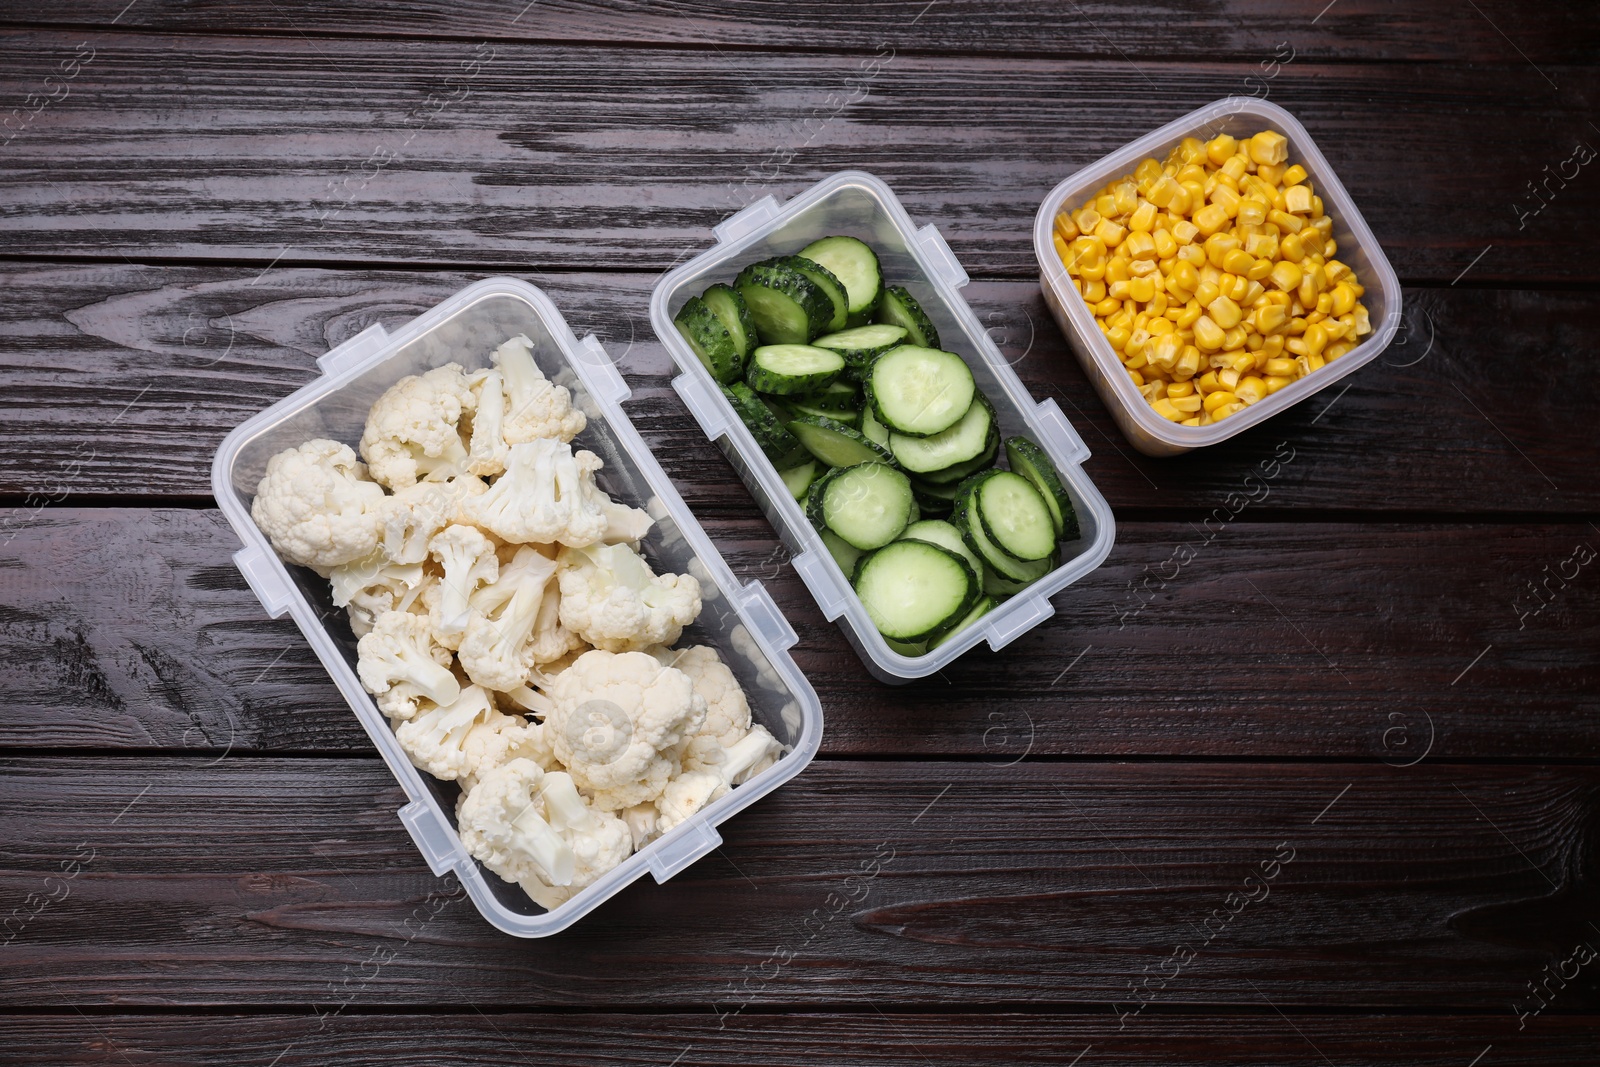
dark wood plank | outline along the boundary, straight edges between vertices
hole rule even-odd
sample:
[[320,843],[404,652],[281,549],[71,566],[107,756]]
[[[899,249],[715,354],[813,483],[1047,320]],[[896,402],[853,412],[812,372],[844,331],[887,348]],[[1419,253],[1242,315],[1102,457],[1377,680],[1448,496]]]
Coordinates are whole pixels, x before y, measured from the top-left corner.
[[210,33],[343,34],[366,37],[420,35],[476,39],[760,47],[812,51],[838,49],[954,50],[966,53],[1016,53],[1163,59],[1269,58],[1286,39],[1300,56],[1352,60],[1446,60],[1491,63],[1520,62],[1516,48],[1547,63],[1591,63],[1600,42],[1581,4],[1522,5],[1484,0],[1471,18],[1445,0],[1410,3],[1402,10],[1376,0],[1345,0],[1329,9],[1323,0],[1288,0],[1270,5],[1234,0],[1203,6],[1174,3],[1134,5],[1088,2],[1074,8],[1031,1],[915,0],[858,7],[847,18],[826,4],[784,6],[733,0],[714,6],[630,2],[626,0],[475,0],[443,6],[421,2],[387,4],[380,10],[305,2],[247,6],[222,0],[124,6],[123,0],[99,0],[65,9],[32,10],[0,20],[101,30],[110,27]]
[[[11,254],[252,259],[265,263],[411,263],[659,270],[709,243],[711,224],[767,191],[783,198],[846,166],[871,170],[890,182],[916,219],[936,222],[973,275],[1027,276],[1036,270],[1029,235],[1039,201],[1065,174],[1197,105],[1244,89],[1253,65],[1191,61],[1129,67],[1129,62],[899,55],[868,76],[858,55],[794,58],[788,53],[496,44],[483,53],[467,41],[355,41],[122,34],[96,38],[93,59],[69,82],[47,82],[82,41],[81,34],[25,31],[0,39],[0,99],[56,94],[9,142],[0,199]],[[1471,280],[1596,281],[1600,221],[1575,187],[1520,230],[1516,207],[1546,164],[1556,169],[1585,137],[1600,70],[1552,65],[1539,70],[1515,60],[1488,73],[1475,65],[1291,63],[1265,88],[1310,128],[1405,279],[1449,281],[1471,266]]]
[[[497,933],[427,871],[393,813],[404,797],[377,760],[222,760],[158,758],[10,760],[3,762],[0,897],[54,893],[56,899],[12,931],[0,993],[10,1008],[116,1005],[459,1005],[761,1009],[810,1005],[1082,1005],[1129,1014],[1129,1029],[1174,1005],[1298,1008],[1507,1012],[1546,966],[1591,939],[1600,774],[1595,768],[1149,764],[986,765],[822,762],[723,827],[724,846],[665,886],[637,883],[558,938],[525,942]],[[1562,1012],[1595,1012],[1600,996],[1588,980],[1561,991]],[[1176,945],[1196,952],[1159,990]],[[75,855],[83,866],[67,882],[44,884]],[[394,959],[361,967],[375,950]]]
[[675,1015],[458,1014],[310,1016],[304,1014],[235,1016],[23,1015],[0,1018],[11,1064],[105,1063],[109,1053],[179,1067],[222,1062],[391,1067],[407,1064],[450,1067],[488,1063],[547,1062],[577,1067],[659,1067],[682,1055],[681,1063],[748,1066],[756,1056],[764,1067],[879,1067],[890,1064],[1006,1064],[1098,1065],[1209,1064],[1250,1067],[1316,1062],[1319,1051],[1343,1067],[1461,1067],[1490,1045],[1495,1067],[1591,1065],[1600,1051],[1596,1017],[1550,1015],[1520,1034],[1506,1016],[1362,1015],[1353,1016],[1275,1015],[1150,1016],[1123,1030],[1105,1014],[992,1013],[955,1016],[896,1012],[847,1014],[737,1015],[724,1020],[709,1012]]
[[[1407,328],[1389,352],[1342,385],[1230,443],[1177,459],[1151,460],[1128,447],[1077,365],[1033,282],[979,281],[965,295],[1035,397],[1054,397],[1094,452],[1086,470],[1116,508],[1188,508],[1195,519],[1217,507],[1287,440],[1297,453],[1253,508],[1467,513],[1600,512],[1600,474],[1589,460],[1600,387],[1590,368],[1600,295],[1570,292],[1407,290]],[[8,416],[0,425],[0,495],[208,494],[210,459],[226,430],[315,377],[315,357],[376,320],[394,328],[475,279],[464,273],[347,271],[116,265],[11,267],[0,278],[15,300],[0,309],[0,390],[8,399]],[[646,312],[654,275],[523,274],[547,290],[579,334],[594,330],[606,343],[636,391],[629,412],[693,507],[706,513],[752,514],[745,489],[704,439],[671,388],[672,364],[653,335]]]
[[[1127,523],[1107,564],[1054,599],[1058,614],[997,655],[982,647],[922,683],[888,688],[871,680],[837,628],[823,619],[763,520],[718,520],[708,527],[738,576],[767,582],[801,637],[793,654],[823,699],[826,753],[974,757],[1001,764],[1030,755],[1177,755],[1369,757],[1402,764],[1429,752],[1433,758],[1600,758],[1600,619],[1595,597],[1600,535],[1589,525],[1514,526],[1348,525],[1233,522],[1208,543],[1187,523]],[[268,620],[230,561],[238,543],[217,511],[49,508],[40,514],[9,512],[17,535],[0,556],[9,596],[0,619],[0,732],[4,746],[279,751],[370,751],[357,723],[292,622]],[[1539,600],[1529,588],[1550,578]]]

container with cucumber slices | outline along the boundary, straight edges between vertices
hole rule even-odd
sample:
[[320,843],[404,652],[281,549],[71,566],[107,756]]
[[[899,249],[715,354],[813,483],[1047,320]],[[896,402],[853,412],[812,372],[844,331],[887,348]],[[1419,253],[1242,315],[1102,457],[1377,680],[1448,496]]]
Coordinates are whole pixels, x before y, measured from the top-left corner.
[[843,171],[782,207],[768,197],[718,226],[719,245],[667,275],[652,295],[652,323],[683,372],[673,383],[711,439],[722,445],[794,554],[794,564],[828,618],[837,618],[870,670],[883,681],[899,682],[933,673],[982,640],[997,650],[1054,612],[1050,597],[1100,564],[1115,536],[1108,506],[1081,469],[1088,452],[1052,400],[1035,404],[958,292],[967,278],[932,225],[916,231],[890,189],[868,174]]

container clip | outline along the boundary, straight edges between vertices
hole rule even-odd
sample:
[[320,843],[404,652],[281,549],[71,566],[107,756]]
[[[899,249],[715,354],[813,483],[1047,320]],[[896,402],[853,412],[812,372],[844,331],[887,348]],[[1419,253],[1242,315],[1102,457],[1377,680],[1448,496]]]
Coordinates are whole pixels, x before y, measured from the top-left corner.
[[388,334],[380,323],[374,323],[359,333],[331,349],[316,360],[324,375],[332,376],[341,374],[364,363],[381,350],[388,343]]
[[729,424],[724,405],[718,404],[694,375],[686,373],[673,378],[673,386],[709,440],[716,440],[727,431]]
[[415,800],[397,811],[399,818],[406,827],[433,874],[439,876],[454,868],[461,860],[450,828],[437,808],[421,800]]
[[743,587],[741,606],[750,622],[761,636],[777,651],[787,650],[797,642],[797,633],[777,608],[769,593],[759,581],[752,581]]
[[1064,455],[1068,463],[1080,465],[1090,457],[1091,453],[1081,437],[1066,418],[1053,398],[1048,398],[1037,405],[1038,418],[1049,442],[1054,444],[1058,452]]
[[703,818],[691,818],[670,834],[647,849],[645,853],[649,869],[659,885],[664,883],[720,846],[723,841],[718,831]]
[[1054,614],[1054,607],[1046,597],[1039,597],[1030,601],[1018,602],[1014,599],[1006,605],[1007,609],[1015,614],[1003,621],[991,623],[987,631],[987,639],[991,650],[999,651],[1021,634]]
[[619,404],[631,396],[631,389],[626,383],[602,343],[592,333],[584,336],[578,344],[580,361],[592,372],[588,377],[591,391],[602,401],[613,404]]
[[718,243],[728,243],[739,239],[758,229],[780,213],[780,209],[774,197],[767,195],[742,209],[712,228]]
[[258,547],[248,546],[234,554],[233,560],[249,586],[271,618],[279,618],[288,609],[293,595],[275,559]]
[[809,550],[794,557],[791,562],[812,594],[827,621],[833,621],[843,613],[846,601],[844,593],[839,590],[833,574],[818,552]]
[[969,283],[969,276],[959,263],[942,235],[935,225],[929,223],[917,231],[916,237],[918,245],[938,276],[947,284],[956,289],[964,288]]

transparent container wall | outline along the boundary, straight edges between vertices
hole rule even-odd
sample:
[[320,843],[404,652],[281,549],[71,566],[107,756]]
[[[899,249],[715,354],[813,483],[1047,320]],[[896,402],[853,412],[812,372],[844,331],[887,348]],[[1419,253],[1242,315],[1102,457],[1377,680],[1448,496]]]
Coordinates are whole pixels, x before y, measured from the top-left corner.
[[[649,483],[628,454],[621,438],[602,415],[567,362],[560,345],[533,306],[513,295],[492,294],[470,303],[384,361],[244,441],[230,475],[239,504],[247,511],[270,456],[314,438],[328,438],[357,447],[371,404],[398,380],[454,361],[470,371],[489,366],[491,352],[509,337],[524,334],[534,341],[534,357],[548,378],[569,388],[589,419],[587,428],[572,444],[592,451],[606,462],[596,481],[616,499],[642,506],[652,497]],[[804,722],[794,694],[747,631],[712,572],[694,554],[672,516],[664,515],[659,500],[647,508],[658,520],[640,548],[655,570],[694,574],[702,583],[704,607],[698,622],[686,630],[679,645],[704,644],[714,646],[738,678],[749,700],[753,718],[789,747],[799,745]],[[291,577],[353,672],[357,666],[356,643],[343,611],[333,607],[327,581],[308,568],[288,567]],[[529,917],[545,913],[516,886],[482,870],[483,881],[504,909]],[[458,787],[423,774],[421,780],[453,824]],[[616,874],[642,872],[637,856]],[[758,780],[743,788],[761,792]]]
[[[1210,104],[1084,168],[1056,187],[1043,203],[1035,226],[1035,245],[1048,304],[1097,390],[1130,441],[1149,455],[1171,455],[1222,441],[1296,404],[1371,361],[1387,347],[1399,325],[1401,297],[1398,279],[1355,205],[1304,127],[1283,109],[1260,99],[1237,97]],[[1211,427],[1181,427],[1160,418],[1137,391],[1060,262],[1050,238],[1050,225],[1062,209],[1077,210],[1106,184],[1134,170],[1148,156],[1161,161],[1188,136],[1206,140],[1224,134],[1243,140],[1266,128],[1278,131],[1288,139],[1288,162],[1302,164],[1333,223],[1332,235],[1339,246],[1334,257],[1350,266],[1366,291],[1362,298],[1374,330],[1361,344],[1333,363]]]

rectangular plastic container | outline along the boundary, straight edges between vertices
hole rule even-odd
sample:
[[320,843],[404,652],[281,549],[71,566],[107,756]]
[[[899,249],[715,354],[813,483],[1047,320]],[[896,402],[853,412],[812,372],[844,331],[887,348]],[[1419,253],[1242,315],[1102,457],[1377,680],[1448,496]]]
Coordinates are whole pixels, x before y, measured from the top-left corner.
[[[1302,401],[1372,361],[1389,345],[1401,321],[1401,289],[1397,278],[1364,219],[1303,126],[1282,107],[1250,97],[1226,97],[1174,121],[1087,166],[1057,185],[1045,198],[1035,219],[1034,242],[1045,299],[1080,363],[1126,437],[1139,451],[1152,456],[1174,455],[1221,442]],[[1075,208],[1113,179],[1129,173],[1147,156],[1160,160],[1187,136],[1206,140],[1222,134],[1245,138],[1263,129],[1275,129],[1289,139],[1289,162],[1303,165],[1334,223],[1333,236],[1338,244],[1337,258],[1351,267],[1366,291],[1362,298],[1374,327],[1372,334],[1343,357],[1212,426],[1186,427],[1161,418],[1137,389],[1070,278],[1052,243],[1053,220],[1065,206]]]
[[[234,429],[220,446],[212,469],[213,492],[243,545],[233,559],[271,617],[291,614],[411,801],[397,812],[435,875],[453,871],[485,919],[507,933],[530,938],[564,929],[647,871],[662,883],[720,845],[717,825],[793,777],[812,759],[819,746],[823,723],[818,698],[787,652],[797,637],[758,581],[741,586],[673,487],[620,407],[631,391],[592,334],[579,342],[549,299],[535,287],[514,278],[479,281],[390,334],[376,324],[318,359],[323,376]],[[453,819],[457,789],[414,768],[356,674],[356,644],[342,611],[332,607],[328,583],[309,569],[285,566],[250,516],[250,504],[269,457],[312,438],[330,438],[356,446],[372,402],[399,379],[453,361],[470,370],[487,366],[493,348],[517,333],[533,338],[535,358],[547,376],[572,390],[574,401],[589,417],[588,429],[575,441],[605,460],[597,481],[617,499],[645,507],[658,521],[642,546],[654,569],[693,573],[702,583],[704,606],[700,619],[684,632],[682,644],[712,644],[741,681],[756,720],[789,748],[774,766],[710,805],[551,912],[532,903],[520,888],[483,869],[462,847]]]
[[[934,673],[983,640],[997,651],[1054,613],[1050,598],[1100,565],[1115,540],[1111,508],[1081,468],[1090,452],[1052,398],[1036,404],[959,292],[969,278],[932,224],[917,229],[889,187],[868,173],[844,170],[820,182],[781,207],[768,195],[715,226],[716,246],[666,274],[652,292],[651,324],[681,372],[673,384],[704,432],[724,451],[793,555],[792,562],[827,619],[837,621],[870,671],[881,680],[895,685]],[[730,283],[744,265],[781,254],[791,254],[815,239],[834,234],[852,235],[870,244],[879,255],[886,283],[906,286],[934,324],[945,348],[967,359],[979,388],[994,402],[1002,435],[1026,434],[1043,447],[1062,476],[1078,514],[1082,537],[1063,545],[1061,565],[948,642],[922,656],[905,656],[891,649],[873,625],[847,579],[709,373],[677,331],[672,319],[685,302],[715,282]]]

